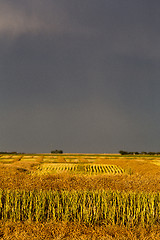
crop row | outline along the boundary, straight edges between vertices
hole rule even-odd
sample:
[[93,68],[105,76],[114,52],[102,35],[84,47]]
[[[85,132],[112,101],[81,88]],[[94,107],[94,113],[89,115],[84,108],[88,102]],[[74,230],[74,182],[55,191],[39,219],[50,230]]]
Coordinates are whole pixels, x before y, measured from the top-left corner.
[[123,169],[115,165],[97,164],[66,164],[60,163],[62,164],[43,164],[38,168],[39,170],[44,172],[51,171],[67,171],[78,172],[95,173],[109,173],[117,174],[125,172],[123,170]]
[[7,190],[0,190],[0,220],[23,221],[35,221],[39,222],[54,221],[63,221],[82,222],[88,224],[100,224],[102,223],[114,225],[136,226],[140,224],[144,226],[149,226],[155,224],[159,224],[160,220],[160,193],[142,193],[110,191],[59,191],[41,191]]

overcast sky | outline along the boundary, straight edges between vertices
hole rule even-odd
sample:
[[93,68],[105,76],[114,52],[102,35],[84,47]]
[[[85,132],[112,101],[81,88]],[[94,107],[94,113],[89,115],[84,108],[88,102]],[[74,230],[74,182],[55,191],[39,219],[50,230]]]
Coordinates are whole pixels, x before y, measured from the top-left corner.
[[65,152],[96,153],[118,152],[119,150],[138,151],[160,151],[160,22],[160,1],[156,0],[45,0],[0,0],[0,151],[37,152],[49,152],[55,149],[61,149]]

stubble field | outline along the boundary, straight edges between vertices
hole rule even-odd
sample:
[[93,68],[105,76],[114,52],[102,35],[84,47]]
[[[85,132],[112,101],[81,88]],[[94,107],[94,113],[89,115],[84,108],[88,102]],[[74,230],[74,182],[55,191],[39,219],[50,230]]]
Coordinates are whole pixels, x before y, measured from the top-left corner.
[[6,154],[0,156],[0,238],[3,239],[91,239],[160,239],[160,156],[139,155],[137,156],[126,156],[106,154],[44,154],[12,155]]

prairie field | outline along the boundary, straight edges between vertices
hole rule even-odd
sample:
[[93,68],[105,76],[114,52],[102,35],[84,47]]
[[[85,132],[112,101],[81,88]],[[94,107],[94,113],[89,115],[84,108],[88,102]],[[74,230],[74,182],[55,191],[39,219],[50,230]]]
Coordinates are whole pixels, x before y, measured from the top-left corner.
[[0,239],[96,239],[160,239],[160,155],[153,156],[147,155],[136,155],[132,156],[128,155],[110,154],[0,154]]

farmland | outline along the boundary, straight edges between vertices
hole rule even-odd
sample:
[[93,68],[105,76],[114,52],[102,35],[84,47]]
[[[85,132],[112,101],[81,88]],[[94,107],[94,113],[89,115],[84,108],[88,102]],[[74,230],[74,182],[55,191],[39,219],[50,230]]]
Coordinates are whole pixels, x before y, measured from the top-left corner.
[[160,156],[139,155],[137,156],[122,156],[117,154],[43,154],[0,154],[0,235],[1,239],[31,239],[51,239],[160,239]]

